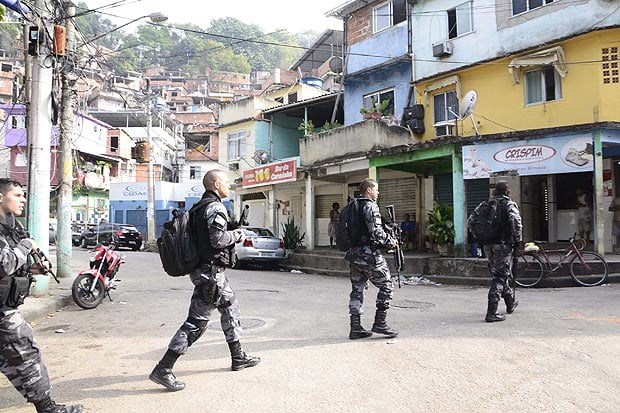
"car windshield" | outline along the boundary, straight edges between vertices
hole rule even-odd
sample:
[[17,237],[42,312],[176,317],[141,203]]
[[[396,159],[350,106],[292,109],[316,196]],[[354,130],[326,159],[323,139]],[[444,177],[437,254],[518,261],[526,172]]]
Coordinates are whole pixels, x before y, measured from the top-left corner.
[[245,227],[244,232],[246,236],[259,236],[272,237],[274,236],[272,232],[269,229],[265,228],[259,228],[253,227],[251,228],[246,228]]

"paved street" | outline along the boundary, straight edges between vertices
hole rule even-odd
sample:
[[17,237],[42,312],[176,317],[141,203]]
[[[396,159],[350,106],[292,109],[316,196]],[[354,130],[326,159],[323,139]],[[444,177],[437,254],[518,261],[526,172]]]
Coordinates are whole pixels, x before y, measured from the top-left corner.
[[[188,386],[183,392],[169,393],[147,380],[148,374],[165,349],[170,338],[185,317],[191,292],[189,279],[166,277],[155,254],[127,252],[127,264],[120,270],[120,288],[96,310],[85,311],[73,305],[32,323],[54,384],[53,395],[58,402],[83,403],[89,412],[278,412],[491,411],[618,411],[620,400],[620,368],[617,361],[620,350],[620,286],[519,291],[521,306],[504,323],[483,323],[487,289],[446,286],[405,286],[397,292],[388,320],[402,333],[393,345],[381,338],[348,341],[347,299],[350,286],[348,279],[258,270],[229,271],[229,278],[240,299],[243,322],[246,326],[242,342],[248,352],[264,359],[257,367],[231,373],[229,353],[217,321],[177,364],[175,372]],[[33,412],[4,378],[0,376],[0,412]],[[376,288],[370,286],[363,325],[371,327]],[[76,249],[74,259],[86,261],[86,253]]]

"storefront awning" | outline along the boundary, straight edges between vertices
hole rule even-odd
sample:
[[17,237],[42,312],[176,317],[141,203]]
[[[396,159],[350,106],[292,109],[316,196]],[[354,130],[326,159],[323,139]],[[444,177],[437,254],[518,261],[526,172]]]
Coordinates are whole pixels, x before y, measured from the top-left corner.
[[558,46],[513,59],[508,66],[508,69],[513,78],[513,83],[515,84],[519,83],[520,77],[520,71],[521,67],[552,65],[559,75],[563,78],[565,77],[568,71],[566,64],[565,56],[563,48]]
[[435,81],[431,83],[424,89],[424,93],[425,101],[428,106],[429,102],[429,94],[434,91],[454,84],[456,85],[456,90],[457,98],[460,100],[462,96],[461,91],[460,79],[458,75],[455,75],[448,77]]

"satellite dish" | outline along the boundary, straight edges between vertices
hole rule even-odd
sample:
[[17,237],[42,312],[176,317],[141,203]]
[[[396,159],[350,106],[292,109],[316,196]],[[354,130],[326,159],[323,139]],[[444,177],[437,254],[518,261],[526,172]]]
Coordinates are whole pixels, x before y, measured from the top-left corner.
[[343,59],[340,57],[336,56],[332,56],[330,59],[328,64],[331,71],[338,74],[341,74],[343,70]]
[[469,90],[465,95],[462,100],[460,107],[460,118],[464,118],[472,114],[477,102],[477,94],[475,90]]
[[253,155],[252,159],[253,158],[257,164],[264,164],[268,162],[270,157],[268,152],[264,150],[257,150]]

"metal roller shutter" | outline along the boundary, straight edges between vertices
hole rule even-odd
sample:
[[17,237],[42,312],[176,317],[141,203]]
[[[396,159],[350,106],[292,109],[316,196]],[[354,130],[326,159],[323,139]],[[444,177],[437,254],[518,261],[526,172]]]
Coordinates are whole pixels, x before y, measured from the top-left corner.
[[485,200],[489,198],[490,194],[489,183],[489,178],[485,179],[467,180],[465,182],[467,202],[467,215],[469,216],[473,211],[478,204]]
[[452,174],[442,174],[440,175],[434,175],[434,191],[435,199],[438,204],[442,204],[453,205],[453,178]]
[[381,180],[379,184],[379,196],[378,201],[381,206],[381,212],[384,216],[386,213],[383,207],[389,205],[394,205],[397,223],[404,220],[404,216],[407,212],[414,220],[416,215],[416,177],[409,177],[407,178],[402,178],[385,180]]
[[331,194],[327,195],[315,195],[315,219],[325,218],[329,219],[330,212],[332,208],[332,204],[335,202],[338,202],[340,206],[340,211],[345,204],[342,199],[342,195],[335,194]]

